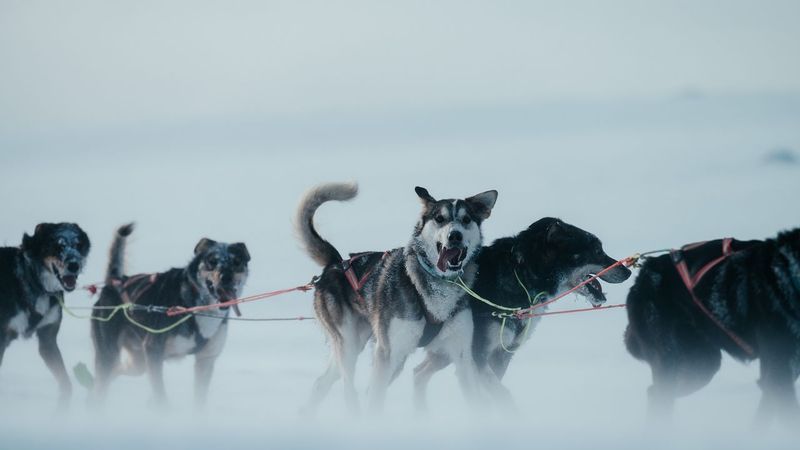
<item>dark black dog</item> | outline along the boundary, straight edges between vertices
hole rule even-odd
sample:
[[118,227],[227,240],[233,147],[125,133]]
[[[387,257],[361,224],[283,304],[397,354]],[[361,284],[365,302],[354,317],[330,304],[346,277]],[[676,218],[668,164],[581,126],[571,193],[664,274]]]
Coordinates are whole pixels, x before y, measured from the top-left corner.
[[[163,379],[163,364],[166,359],[183,357],[190,354],[195,355],[195,400],[199,407],[205,403],[215,361],[223,349],[227,333],[228,308],[217,308],[197,315],[165,333],[151,333],[133,324],[121,313],[106,321],[92,321],[92,333],[96,354],[95,362],[96,378],[94,389],[94,401],[102,401],[113,377],[118,374],[137,375],[147,372],[153,388],[155,405],[160,407],[166,403],[166,394]],[[246,281],[250,256],[244,243],[225,244],[203,238],[197,245],[191,262],[184,268],[176,268],[160,273],[125,276],[123,266],[125,239],[133,230],[132,224],[120,227],[111,248],[106,283],[95,306],[106,307],[128,303],[165,307],[210,305],[235,299],[240,295]],[[133,320],[149,328],[161,330],[181,320],[183,316],[170,317],[163,314],[134,309],[127,313]],[[94,313],[101,317],[109,317],[113,311],[105,310]],[[120,356],[124,349],[130,358],[123,365]]]
[[[478,257],[479,272],[473,290],[482,297],[508,308],[527,308],[539,293],[541,301],[574,287],[588,277],[617,262],[603,251],[601,241],[593,234],[554,218],[544,218],[534,223],[526,230],[513,237],[498,239],[491,245],[482,249]],[[533,318],[529,325],[527,320],[508,319],[501,337],[501,319],[492,315],[497,309],[474,299],[471,304],[474,323],[473,354],[484,387],[499,400],[511,403],[510,395],[501,382],[515,350],[524,342],[540,318]],[[451,363],[445,355],[429,351],[425,360],[414,370],[417,406],[424,407],[426,385],[433,374]],[[597,307],[606,301],[599,282],[595,280],[576,291]],[[624,282],[630,275],[630,271],[622,265],[602,275],[601,279],[613,283]]]
[[25,234],[21,246],[0,248],[0,364],[5,350],[12,340],[20,336],[27,338],[36,332],[39,342],[39,352],[48,367],[58,381],[60,394],[59,399],[60,406],[67,406],[71,393],[71,386],[57,342],[57,335],[62,317],[59,299],[63,299],[63,291],[71,292],[76,288],[77,280],[90,249],[90,242],[87,235],[78,225],[70,223],[43,223],[36,226],[33,236]]
[[[695,296],[720,323],[716,323],[695,304],[670,255],[647,259],[627,299],[629,322],[625,336],[626,347],[633,356],[647,362],[652,369],[653,385],[648,389],[650,418],[671,415],[675,399],[689,394],[705,386],[719,369],[722,349],[738,360],[760,359],[760,385],[762,397],[758,412],[758,421],[769,421],[776,415],[797,417],[799,412],[794,383],[800,373],[800,228],[765,241],[730,241],[733,254],[709,270],[694,288]],[[682,255],[692,274],[722,254],[723,241],[717,240],[684,251]],[[736,343],[735,338],[743,341],[744,347]],[[753,354],[748,354],[745,347],[751,347]]]

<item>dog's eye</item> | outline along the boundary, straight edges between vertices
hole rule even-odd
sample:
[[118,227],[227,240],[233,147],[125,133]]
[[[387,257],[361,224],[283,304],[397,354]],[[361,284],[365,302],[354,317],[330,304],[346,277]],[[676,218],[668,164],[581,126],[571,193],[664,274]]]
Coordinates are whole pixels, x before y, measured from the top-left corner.
[[464,216],[462,219],[462,224],[465,225],[469,225],[472,221],[471,217],[467,216]]
[[205,264],[209,269],[214,269],[216,266],[218,262],[218,259],[215,257],[211,257],[206,259]]
[[445,220],[445,219],[441,214],[437,214],[434,218],[435,222],[440,224],[444,222]]

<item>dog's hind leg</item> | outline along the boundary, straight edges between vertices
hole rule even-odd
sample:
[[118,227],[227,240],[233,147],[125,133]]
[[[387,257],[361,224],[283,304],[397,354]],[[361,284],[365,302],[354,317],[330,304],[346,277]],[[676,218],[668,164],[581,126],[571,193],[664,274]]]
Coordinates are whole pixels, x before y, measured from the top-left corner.
[[331,355],[326,370],[315,380],[309,400],[301,409],[301,413],[308,415],[314,414],[321,403],[328,394],[333,384],[342,377],[343,359],[345,352],[345,337],[346,333],[341,330],[344,326],[345,321],[343,317],[346,313],[335,297],[319,289],[316,294],[314,306],[317,318],[327,336],[331,351]]
[[57,381],[59,386],[59,399],[58,404],[60,410],[64,410],[68,406],[72,392],[72,385],[65,367],[62,355],[57,344],[57,336],[59,329],[60,321],[38,329],[37,333],[40,355]]
[[423,411],[427,410],[427,386],[430,380],[435,373],[447,367],[451,362],[448,356],[444,354],[428,351],[424,361],[414,368],[414,400],[415,408],[419,411]]
[[800,414],[800,409],[795,388],[795,381],[796,377],[792,370],[790,362],[794,352],[793,346],[777,341],[766,343],[761,340],[760,345],[760,377],[758,384],[762,392],[762,396],[759,405],[756,417],[756,427],[766,427],[774,418],[787,423],[791,427],[796,427]]
[[707,385],[719,369],[721,364],[721,351],[709,343],[702,337],[690,328],[681,328],[661,337],[667,338],[668,342],[663,342],[648,358],[653,373],[653,383],[648,391],[648,418],[653,419],[667,419],[671,418],[675,400],[679,397],[685,396],[697,391]]
[[312,388],[311,396],[307,404],[301,408],[301,414],[311,415],[315,413],[319,405],[329,392],[332,386],[341,376],[338,361],[333,351],[328,364],[324,373],[316,379]]
[[[351,313],[346,319],[346,329],[341,330],[344,341],[341,347],[341,352],[337,357],[344,386],[345,398],[348,408],[352,413],[356,414],[360,411],[357,391],[355,385],[355,371],[358,358],[365,346],[371,335],[371,329],[367,321]],[[349,322],[355,322],[352,326]]]
[[502,378],[506,372],[512,358],[513,354],[501,349],[493,352],[488,359],[486,364],[482,367],[479,365],[478,369],[481,375],[481,380],[484,386],[493,398],[501,404],[507,412],[516,412],[517,408],[512,394],[506,386],[502,384]]

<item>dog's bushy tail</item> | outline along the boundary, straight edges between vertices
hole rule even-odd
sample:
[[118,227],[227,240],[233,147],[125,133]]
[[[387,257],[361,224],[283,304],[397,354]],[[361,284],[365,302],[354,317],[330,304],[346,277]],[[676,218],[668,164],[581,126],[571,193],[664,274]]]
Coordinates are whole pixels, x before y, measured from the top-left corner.
[[319,185],[309,190],[299,204],[296,216],[295,226],[299,237],[311,258],[319,264],[325,266],[342,261],[342,257],[336,248],[318,234],[314,226],[314,214],[321,205],[329,201],[346,201],[355,197],[358,192],[358,185],[354,182],[348,183],[328,183]]
[[106,283],[111,283],[113,280],[121,278],[124,274],[124,263],[126,238],[134,231],[134,223],[129,223],[118,228],[110,249],[109,260],[106,277]]

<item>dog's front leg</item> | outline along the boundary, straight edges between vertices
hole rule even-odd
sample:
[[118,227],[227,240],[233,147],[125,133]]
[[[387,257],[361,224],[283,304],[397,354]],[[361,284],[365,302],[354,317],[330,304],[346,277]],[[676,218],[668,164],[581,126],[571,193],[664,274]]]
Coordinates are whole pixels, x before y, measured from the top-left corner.
[[59,395],[58,406],[59,410],[63,410],[68,407],[72,392],[72,386],[64,364],[63,358],[57,343],[57,336],[60,325],[60,320],[54,323],[41,328],[37,331],[37,335],[40,355],[57,381],[59,386]]
[[201,409],[205,407],[211,379],[212,377],[216,357],[202,357],[198,356],[195,360],[194,402],[196,407]]
[[479,406],[483,404],[478,391],[478,372],[472,351],[473,329],[473,320],[471,310],[465,309],[458,313],[445,325],[448,329],[441,332],[447,336],[448,341],[445,345],[451,358],[455,365],[456,375],[465,398],[474,406]]
[[162,336],[152,335],[147,336],[144,344],[148,375],[154,395],[152,405],[157,408],[165,408],[167,404],[167,400],[163,376],[163,370],[165,346],[165,340]]
[[369,390],[370,408],[373,412],[382,412],[386,392],[393,379],[399,374],[407,358],[416,348],[422,336],[426,320],[406,320],[398,318],[389,320],[388,327],[375,330],[376,342],[371,381]]

